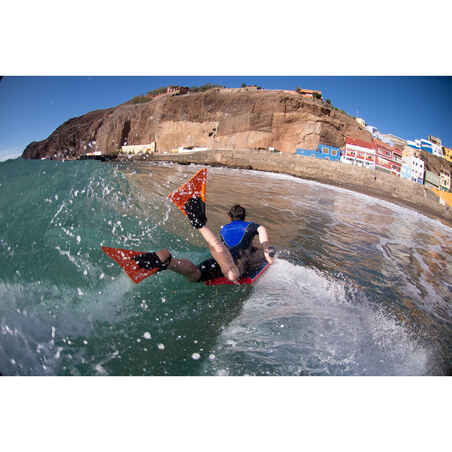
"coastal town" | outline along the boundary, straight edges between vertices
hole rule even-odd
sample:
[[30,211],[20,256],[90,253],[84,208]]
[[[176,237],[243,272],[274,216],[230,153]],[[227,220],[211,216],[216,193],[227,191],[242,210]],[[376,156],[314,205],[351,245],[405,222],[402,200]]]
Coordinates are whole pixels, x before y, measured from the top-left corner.
[[[321,143],[314,149],[295,148],[294,153],[299,156],[326,160],[382,172],[420,184],[435,191],[447,204],[452,205],[452,197],[448,195],[451,189],[451,172],[446,169],[435,170],[427,164],[427,154],[452,163],[452,149],[443,145],[441,139],[431,135],[426,138],[417,138],[409,141],[392,134],[381,133],[375,126],[367,124],[363,118],[355,118],[359,126],[367,130],[373,137],[372,142],[345,136],[345,146],[340,148]],[[157,153],[156,142],[140,145],[125,145],[121,147],[120,156],[128,158]],[[209,150],[203,146],[181,146],[165,153],[176,154],[190,153]],[[298,89],[295,91],[304,98],[311,99],[322,99],[322,92],[317,90]],[[158,93],[155,97],[168,95],[173,96],[188,94],[189,89],[185,87],[168,87],[166,93]],[[269,146],[268,150],[272,152],[279,152],[274,148]],[[441,168],[450,168],[450,165],[442,165]],[[97,153],[91,153],[93,157]]]
[[[380,132],[377,127],[369,124],[362,118],[349,116],[349,120],[353,122],[358,133],[352,136],[344,132],[342,146],[334,146],[327,142],[322,142],[321,135],[316,142],[299,145],[295,142],[281,151],[278,145],[262,147],[233,146],[229,148],[213,141],[217,133],[216,126],[209,132],[207,141],[203,138],[198,144],[195,137],[184,143],[183,133],[173,143],[179,143],[172,148],[167,145],[162,147],[160,141],[144,142],[130,137],[130,120],[125,121],[116,152],[107,151],[93,139],[83,145],[84,149],[78,159],[114,160],[147,159],[159,155],[185,155],[204,151],[233,149],[267,151],[286,155],[291,154],[301,158],[309,158],[319,160],[327,160],[340,164],[364,168],[370,171],[384,173],[422,185],[431,190],[439,197],[440,203],[452,207],[451,178],[452,148],[443,145],[441,138],[431,135],[426,138],[403,139],[394,134]],[[137,96],[125,104],[129,108],[139,104],[145,104],[154,101],[158,102],[173,98],[181,99],[189,97],[200,92],[225,91],[239,94],[243,92],[262,96],[267,91],[258,86],[247,86],[243,84],[241,88],[227,89],[208,84],[199,88],[191,88],[180,86],[170,86],[149,92],[145,95]],[[281,96],[296,96],[309,105],[317,106],[322,112],[334,117],[334,113],[346,113],[334,106],[329,99],[323,100],[322,91],[298,88],[294,90],[275,90]],[[367,139],[361,137],[364,133]]]

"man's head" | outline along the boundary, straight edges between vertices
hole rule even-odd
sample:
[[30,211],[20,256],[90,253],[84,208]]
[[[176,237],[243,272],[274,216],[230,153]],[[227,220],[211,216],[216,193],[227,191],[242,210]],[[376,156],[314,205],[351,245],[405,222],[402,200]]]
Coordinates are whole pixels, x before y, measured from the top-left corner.
[[229,215],[232,221],[234,221],[239,220],[244,221],[246,214],[245,208],[239,205],[235,205],[229,210]]

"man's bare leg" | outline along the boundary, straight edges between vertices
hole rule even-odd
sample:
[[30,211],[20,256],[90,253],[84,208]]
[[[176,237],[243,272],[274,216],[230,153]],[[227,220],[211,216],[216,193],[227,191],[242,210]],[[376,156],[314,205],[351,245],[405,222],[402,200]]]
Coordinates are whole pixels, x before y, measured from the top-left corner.
[[[190,281],[193,282],[198,282],[201,276],[201,272],[198,267],[193,264],[190,260],[184,259],[177,259],[172,257],[167,269],[182,275]],[[168,249],[164,249],[157,252],[156,253],[162,262],[164,262],[169,259],[170,253]]]

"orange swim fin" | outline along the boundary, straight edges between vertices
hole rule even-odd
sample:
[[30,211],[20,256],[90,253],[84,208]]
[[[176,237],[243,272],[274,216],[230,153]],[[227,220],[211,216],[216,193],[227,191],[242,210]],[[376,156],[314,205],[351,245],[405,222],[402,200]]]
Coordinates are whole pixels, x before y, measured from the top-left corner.
[[169,194],[168,197],[179,209],[184,215],[187,215],[184,206],[189,199],[194,197],[198,197],[202,199],[202,201],[206,202],[206,190],[207,172],[207,168],[203,168],[197,172],[189,181],[185,183],[176,190]]
[[160,270],[160,268],[156,268],[146,269],[139,266],[133,257],[144,254],[143,252],[124,249],[107,247],[102,246],[102,249],[108,256],[121,266],[126,273],[132,280],[133,282],[138,283],[147,277],[152,275]]

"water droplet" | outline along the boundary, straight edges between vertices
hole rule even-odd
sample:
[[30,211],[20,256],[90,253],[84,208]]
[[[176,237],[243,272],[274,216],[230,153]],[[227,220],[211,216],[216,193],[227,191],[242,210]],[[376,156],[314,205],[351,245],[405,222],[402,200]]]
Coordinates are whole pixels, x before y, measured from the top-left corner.
[[160,344],[162,343],[158,344],[158,349],[160,350],[164,350],[165,348],[164,344]]
[[199,360],[200,358],[200,354],[198,353],[193,353],[192,355],[192,359],[195,360]]
[[151,339],[151,334],[149,332],[145,332],[143,335],[144,338],[147,339]]

